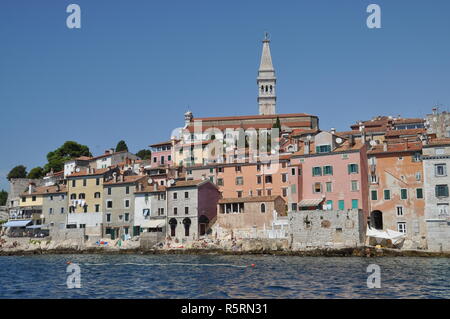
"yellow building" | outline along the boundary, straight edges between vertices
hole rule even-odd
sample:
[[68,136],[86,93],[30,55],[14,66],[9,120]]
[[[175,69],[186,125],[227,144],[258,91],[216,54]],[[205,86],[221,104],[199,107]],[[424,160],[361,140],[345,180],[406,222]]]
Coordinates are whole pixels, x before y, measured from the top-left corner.
[[118,171],[118,169],[97,169],[90,168],[77,172],[67,176],[68,204],[68,209],[69,213],[68,218],[68,228],[100,227],[102,222],[103,204],[103,183],[107,177]]
[[33,224],[37,225],[41,224],[43,218],[42,214],[42,210],[44,190],[48,187],[37,187],[33,184],[30,184],[27,191],[20,195],[20,201],[19,206],[20,208],[18,212],[15,216],[12,216],[13,219],[28,219],[33,220]]

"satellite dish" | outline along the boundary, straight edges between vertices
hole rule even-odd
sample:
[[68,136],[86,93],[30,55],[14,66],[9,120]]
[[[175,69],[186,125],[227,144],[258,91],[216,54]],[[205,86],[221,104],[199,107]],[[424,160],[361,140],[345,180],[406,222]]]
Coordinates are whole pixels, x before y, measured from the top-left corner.
[[371,146],[375,146],[379,143],[376,142],[378,141],[372,140],[369,142]]
[[153,183],[153,179],[151,178],[148,179],[148,184],[152,184]]
[[80,168],[78,166],[75,170],[76,172],[80,172]]
[[338,137],[337,139],[336,137],[336,143],[341,144],[343,142],[342,138]]
[[174,179],[170,179],[169,181],[169,185],[171,185],[175,184],[175,180]]

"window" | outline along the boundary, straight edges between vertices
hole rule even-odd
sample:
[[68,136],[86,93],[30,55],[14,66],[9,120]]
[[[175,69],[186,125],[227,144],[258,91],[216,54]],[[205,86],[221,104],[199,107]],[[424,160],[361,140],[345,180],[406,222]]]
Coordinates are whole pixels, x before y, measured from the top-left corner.
[[260,206],[260,211],[261,213],[265,213],[266,211],[266,207],[264,203],[263,202]]
[[448,185],[436,185],[435,189],[436,197],[448,197],[449,195],[448,189]]
[[391,195],[390,190],[384,190],[384,200],[389,200],[391,199]]
[[236,177],[236,181],[235,179],[236,185],[243,185],[244,181],[243,182],[243,177]]
[[296,171],[295,168],[291,168],[291,175],[294,176],[295,176]]
[[64,214],[65,210],[64,207],[61,207],[60,212],[62,214]]
[[449,213],[449,204],[447,203],[440,203],[442,204],[437,204],[438,212],[440,218],[447,217],[449,216],[448,211]]
[[267,196],[271,196],[272,194],[272,189],[267,189]]
[[49,214],[52,214],[53,212],[53,208],[49,208]]
[[[22,197],[22,202],[26,202],[26,198],[24,197]],[[73,193],[72,195],[74,195]],[[75,196],[76,196],[76,195],[75,194]],[[13,207],[13,204],[12,205]]]
[[446,176],[446,164],[435,164],[435,176],[437,177]]
[[401,206],[396,206],[396,212],[397,216],[403,216],[403,207]]
[[80,193],[78,198],[81,199],[85,199],[85,197],[86,197],[84,193]]
[[351,183],[351,191],[357,191],[359,190],[359,186],[358,181],[354,180],[352,180]]
[[272,183],[272,176],[270,175],[266,175],[265,178],[265,183]]
[[107,203],[107,208],[112,208],[113,207],[113,203],[112,200],[108,200]]
[[261,165],[259,164],[257,164],[257,171],[260,171],[261,169]]
[[177,192],[174,192],[173,195],[173,199],[177,199]]
[[111,195],[112,189],[111,188],[107,188],[107,194],[110,195]]
[[397,231],[402,233],[406,233],[406,223],[404,222],[398,222],[397,225]]
[[333,201],[331,200],[327,200],[326,202],[327,210],[333,210]]
[[72,180],[72,187],[76,187],[76,180]]
[[87,213],[88,207],[86,204],[83,208],[83,212],[86,213]]
[[317,182],[318,183],[314,183],[313,188],[313,193],[320,193],[322,192],[321,183]]
[[101,196],[100,192],[96,192],[94,195],[94,198],[100,198]]
[[185,192],[184,194],[184,198],[187,199],[189,198],[189,192]]
[[338,206],[339,210],[345,210],[345,205],[344,200],[339,200],[338,202]]
[[292,203],[291,206],[292,211],[297,211],[297,204],[296,203]]
[[189,207],[185,207],[185,214],[188,215],[189,213]]
[[129,186],[126,186],[126,190],[125,193],[128,194],[130,193],[130,189]]
[[86,187],[87,185],[87,179],[83,179],[83,187]]
[[371,200],[372,200],[376,201],[378,198],[378,194],[377,190],[371,190]]
[[413,155],[412,160],[414,162],[420,162],[421,160],[421,153],[417,152]]
[[96,178],[96,184],[97,186],[100,185],[100,179],[98,178]]
[[77,196],[74,192],[72,195],[71,193],[70,199],[73,200],[77,198]]
[[316,146],[316,153],[324,153],[331,152],[331,145],[318,145],[320,146]]
[[53,201],[53,196],[50,196],[50,201]]
[[352,209],[357,209],[358,207],[358,199],[352,199]]
[[95,206],[95,212],[99,212],[100,210],[100,206],[101,205],[97,204]]
[[158,214],[159,216],[164,215],[164,208],[158,208]]
[[177,215],[178,212],[177,207],[174,207],[173,210],[173,214],[176,215]]
[[377,175],[375,175],[371,174],[370,178],[370,182],[373,184],[377,184],[378,183],[378,179]]
[[241,166],[236,166],[235,169],[236,172],[241,172]]
[[281,176],[282,178],[282,182],[285,183],[286,183],[288,179],[288,175],[285,173],[284,172]]
[[125,221],[129,221],[129,213],[125,213],[125,218],[124,219]]
[[222,186],[224,185],[223,179],[222,178],[218,178],[217,181],[217,185]]
[[125,208],[129,208],[130,206],[130,200],[126,199],[128,200],[125,200],[124,204]]
[[32,196],[32,201],[36,201],[36,196]]
[[260,189],[257,190],[257,195],[260,196],[262,196],[262,190]]
[[326,182],[326,191],[327,193],[331,193],[332,191],[332,182]]
[[406,200],[408,196],[407,195],[407,189],[401,189],[401,198],[402,200]]
[[312,170],[312,176],[322,176],[322,168],[320,167],[313,167]]
[[106,220],[107,222],[111,222],[111,214],[109,213],[107,214],[106,215]]
[[351,174],[357,174],[359,171],[358,164],[348,164],[348,173]]
[[323,169],[323,175],[333,175],[333,167],[331,166],[324,166]]
[[285,197],[287,196],[288,189],[286,188],[282,188],[282,196]]
[[421,188],[417,188],[416,191],[416,198],[419,199],[423,199],[423,189]]
[[421,172],[417,172],[415,175],[416,181],[421,181]]
[[261,184],[262,182],[262,176],[258,175],[257,178],[257,184]]
[[237,197],[240,198],[242,197],[242,191],[237,191]]

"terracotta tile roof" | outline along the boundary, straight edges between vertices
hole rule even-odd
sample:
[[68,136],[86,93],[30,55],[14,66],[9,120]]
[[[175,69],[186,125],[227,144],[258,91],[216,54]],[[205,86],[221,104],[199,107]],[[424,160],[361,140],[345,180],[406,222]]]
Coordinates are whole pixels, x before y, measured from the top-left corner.
[[169,141],[163,142],[158,143],[149,145],[149,147],[154,147],[172,144],[172,142],[170,139]]
[[83,156],[79,157],[74,159],[76,160],[85,161],[89,161],[93,159],[93,157]]
[[450,138],[435,138],[437,139],[433,139],[428,142],[428,145],[427,145],[423,147],[441,145],[449,145],[450,143]]
[[173,188],[184,187],[198,186],[206,182],[211,182],[207,179],[205,180],[190,180],[180,181],[176,181],[174,185],[168,187],[169,189]]
[[[124,184],[135,183],[146,178],[148,179],[150,177],[146,175],[129,175],[127,176],[121,176],[123,177],[118,176],[118,180],[117,181],[113,178],[110,180],[103,183],[105,185],[113,185]],[[122,180],[120,179],[123,178]]]
[[398,136],[415,135],[421,134],[426,132],[426,129],[422,128],[417,128],[419,129],[411,129],[395,130],[391,130],[387,131],[385,136],[388,137]]
[[310,150],[309,154],[304,154],[304,145],[299,146],[299,151],[298,151],[292,154],[291,157],[303,156],[320,155],[332,155],[335,153],[342,152],[359,150],[363,148],[364,144],[360,141],[355,141],[353,145],[349,147],[349,141],[346,141],[340,145],[330,152],[328,153],[316,153],[316,150],[314,146],[316,144],[313,142],[310,143]]
[[22,193],[21,196],[25,197],[30,196],[42,195],[51,194],[60,194],[67,193],[67,190],[65,185],[60,185],[58,191],[58,186],[54,185],[52,186],[44,186],[36,187],[33,193],[29,195],[28,191]]
[[368,154],[373,154],[392,153],[413,152],[422,150],[422,143],[420,142],[404,142],[402,143],[397,143],[393,144],[389,143],[387,145],[387,149],[385,152],[384,148],[384,145],[380,144],[373,147],[368,151]]
[[88,170],[83,170],[79,172],[75,172],[70,175],[67,176],[67,178],[75,177],[90,176],[102,175],[109,171],[111,169],[107,168],[104,168],[100,169],[91,169],[90,173]]
[[396,125],[402,124],[419,123],[424,123],[425,121],[424,119],[420,118],[399,118],[401,119],[397,119],[393,120],[393,123]]
[[279,198],[283,199],[282,198],[282,197],[278,195],[274,195],[270,196],[254,196],[250,197],[232,198],[224,198],[219,200],[218,202],[219,204],[236,203],[255,202],[272,202]]
[[143,188],[142,190],[142,188],[135,192],[136,194],[143,193],[147,193],[162,192],[166,191],[166,187],[165,186],[156,184],[157,185],[157,189],[155,191],[154,186],[154,185],[145,184]]
[[[245,130],[250,129],[256,129],[254,130],[263,129],[271,129],[273,124],[271,123],[243,123],[239,124],[230,124],[210,125],[212,124],[206,125],[201,125],[202,132],[208,129],[217,129],[225,133],[226,129],[233,129],[233,130],[241,128]],[[310,127],[312,122],[307,121],[297,122],[290,122],[282,123],[283,126],[292,127]],[[185,129],[190,133],[195,132],[195,127],[193,124]]]
[[96,160],[102,158],[107,157],[118,154],[124,153],[128,153],[128,151],[119,151],[121,152],[107,153],[94,157],[90,158],[93,160]]

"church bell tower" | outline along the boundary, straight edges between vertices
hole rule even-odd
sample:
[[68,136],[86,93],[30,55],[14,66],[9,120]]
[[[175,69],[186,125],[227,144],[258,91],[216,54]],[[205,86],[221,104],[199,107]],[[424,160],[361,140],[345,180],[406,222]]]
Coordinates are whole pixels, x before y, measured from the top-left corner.
[[258,93],[259,115],[269,115],[276,114],[276,80],[275,71],[273,66],[272,61],[270,50],[270,42],[268,33],[266,33],[263,41],[263,46],[259,70],[258,71],[257,81],[258,89]]

